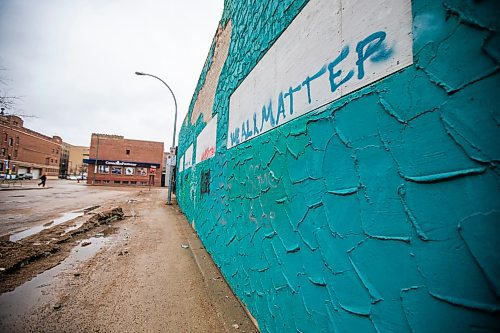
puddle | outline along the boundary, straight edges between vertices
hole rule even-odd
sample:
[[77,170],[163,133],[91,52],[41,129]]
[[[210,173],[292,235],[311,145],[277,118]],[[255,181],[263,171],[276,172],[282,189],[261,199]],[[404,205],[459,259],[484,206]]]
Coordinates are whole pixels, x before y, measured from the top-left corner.
[[[78,223],[76,223],[73,225],[65,229],[64,234],[66,234],[79,228],[83,225],[85,221],[83,220]],[[83,213],[83,215],[87,215],[88,214],[94,210],[100,207],[100,205],[94,205],[96,206],[91,206],[75,212],[76,213]]]
[[62,214],[62,216],[46,224],[30,228],[21,232],[13,234],[9,238],[10,241],[15,242],[22,239],[27,237],[38,233],[45,229],[58,225],[84,215],[83,211],[79,212],[71,212]]
[[[61,272],[74,269],[82,262],[89,259],[107,243],[109,242],[109,238],[90,238],[81,241],[77,246],[73,248],[69,256],[58,265],[38,275],[34,278],[18,287],[14,290],[0,295],[0,326],[7,324],[11,321],[13,323],[29,314],[36,306],[53,300],[54,296],[49,288]],[[83,247],[79,244],[86,241],[92,244]]]
[[80,222],[82,223],[78,223],[71,226],[65,229],[64,233],[62,234],[66,234],[77,229],[83,225],[84,221]]

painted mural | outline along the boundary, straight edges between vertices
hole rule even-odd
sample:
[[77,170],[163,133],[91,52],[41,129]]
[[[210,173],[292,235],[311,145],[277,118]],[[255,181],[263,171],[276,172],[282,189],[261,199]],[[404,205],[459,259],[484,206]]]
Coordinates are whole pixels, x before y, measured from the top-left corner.
[[208,123],[197,137],[196,144],[196,156],[195,163],[199,163],[213,157],[215,155],[216,143],[217,116],[216,114]]
[[183,169],[184,170],[191,168],[191,167],[193,163],[193,145],[190,145],[183,155],[184,160]]
[[[251,2],[228,0],[179,137],[179,155],[186,158],[184,170],[177,177],[177,199],[180,206],[236,295],[254,316],[262,332],[496,332],[500,330],[500,174],[497,167],[500,160],[500,111],[496,97],[500,87],[500,46],[498,34],[500,7],[496,1],[436,0],[391,1],[379,0],[271,0]],[[192,113],[196,105],[210,108]]]
[[[228,139],[227,147],[232,147],[253,137],[260,135],[277,126],[318,108],[354,91],[412,64],[411,4],[409,0],[392,0],[378,1],[379,12],[374,14],[372,6],[367,6],[366,1],[347,1],[343,3],[339,1],[322,0],[310,2],[297,16],[230,97]],[[399,17],[395,21],[390,17]]]

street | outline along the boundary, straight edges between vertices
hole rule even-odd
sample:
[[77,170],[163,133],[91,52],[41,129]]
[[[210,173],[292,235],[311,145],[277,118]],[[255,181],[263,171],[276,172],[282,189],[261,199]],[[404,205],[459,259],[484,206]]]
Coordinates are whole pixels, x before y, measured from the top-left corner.
[[[0,191],[0,237],[13,232],[43,224],[63,214],[87,207],[101,204],[105,202],[115,202],[118,204],[125,201],[119,199],[123,195],[127,196],[140,191],[142,189],[126,188],[97,188],[85,186],[82,182],[63,180],[48,180],[45,188],[37,187],[38,180],[31,180],[29,181],[22,181],[22,186],[12,186],[6,190],[3,187]],[[31,190],[24,190],[27,188]]]
[[[24,183],[25,189],[5,190],[0,191],[1,210],[0,273],[0,330],[4,332],[89,332],[224,332],[229,331],[252,332],[256,329],[216,268],[177,206],[165,206],[167,189],[93,187],[68,181],[55,180],[47,182],[49,187],[42,190]],[[36,256],[37,250],[44,255]]]

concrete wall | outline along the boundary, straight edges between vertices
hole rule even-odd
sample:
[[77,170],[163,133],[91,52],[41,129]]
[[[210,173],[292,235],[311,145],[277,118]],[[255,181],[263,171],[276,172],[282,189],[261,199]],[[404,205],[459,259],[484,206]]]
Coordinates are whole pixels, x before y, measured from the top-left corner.
[[[397,7],[390,1],[329,1],[343,8],[350,5],[366,7],[355,11],[354,22],[343,22],[338,11],[329,11],[332,22],[342,21],[332,33],[340,44],[319,44],[303,53],[296,49],[311,39],[334,38],[312,33],[330,21],[319,8],[325,1],[226,1],[224,13],[180,134],[177,201],[233,289],[255,317],[264,332],[436,332],[499,331],[500,302],[500,192],[498,164],[500,157],[500,114],[496,94],[500,91],[498,18],[500,5],[494,1],[398,1]],[[385,40],[362,43],[370,33],[384,31],[409,29],[410,50],[388,33]],[[301,117],[292,117],[289,100],[279,101],[296,82],[302,87],[298,94],[313,93],[310,101],[297,102],[295,110]],[[215,156],[197,159],[197,137],[215,137]],[[364,63],[369,80],[359,79],[359,55],[369,55]],[[262,109],[244,108],[263,96]],[[294,22],[312,22],[317,18],[320,23],[301,29],[306,23],[294,27]],[[313,95],[321,88],[311,84],[325,84],[332,90]],[[196,104],[205,108],[195,120],[192,115]],[[365,29],[373,21],[381,22],[372,32]],[[289,72],[289,86],[278,85]],[[276,101],[270,113],[266,98]],[[308,60],[325,66],[308,68]],[[244,123],[230,125],[235,116]],[[351,51],[342,58],[344,47],[349,46]],[[314,57],[324,51],[323,61]],[[211,136],[202,132],[213,127]],[[245,96],[234,107],[238,95]],[[352,90],[347,84],[359,83]],[[262,91],[256,83],[267,85]]]

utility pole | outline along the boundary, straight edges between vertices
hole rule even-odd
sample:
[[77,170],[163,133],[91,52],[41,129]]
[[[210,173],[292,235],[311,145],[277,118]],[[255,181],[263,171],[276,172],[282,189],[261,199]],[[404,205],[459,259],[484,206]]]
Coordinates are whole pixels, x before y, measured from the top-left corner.
[[175,112],[173,132],[173,137],[172,146],[170,150],[171,151],[171,160],[169,180],[169,187],[168,192],[167,205],[172,205],[171,199],[175,169],[175,163],[172,162],[172,159],[176,160],[175,150],[176,138],[176,134],[177,112],[177,103],[176,98],[172,90],[167,83],[158,77],[154,75],[141,72],[135,72],[136,75],[150,76],[157,79],[163,83],[168,89],[172,95],[174,100],[175,108]]

